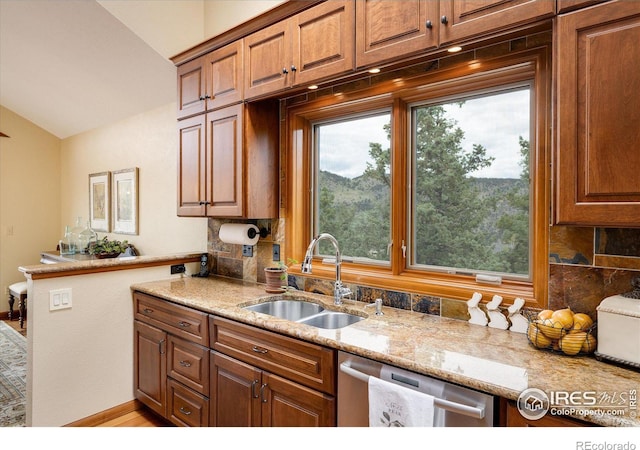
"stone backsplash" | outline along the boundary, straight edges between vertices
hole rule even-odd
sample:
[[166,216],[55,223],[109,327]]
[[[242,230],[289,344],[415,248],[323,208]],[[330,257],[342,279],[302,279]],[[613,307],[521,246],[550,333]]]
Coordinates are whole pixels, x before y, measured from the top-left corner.
[[[550,228],[549,285],[549,309],[569,307],[574,311],[586,313],[597,319],[596,307],[604,298],[632,290],[631,279],[640,276],[640,229],[618,229],[583,227],[558,227]],[[261,283],[265,283],[264,268],[278,265],[272,259],[272,244],[280,244],[284,249],[285,219],[246,221],[213,219],[208,220],[208,250],[212,256],[211,271],[216,274]],[[466,302],[421,294],[349,284],[356,300],[373,303],[376,298],[382,298],[385,306],[463,320],[469,320]],[[251,223],[268,230],[269,234],[254,245],[254,257],[242,257],[242,246],[223,243],[218,237],[220,227],[223,222],[236,222]],[[303,291],[332,295],[333,281],[292,275],[288,279],[289,285]]]

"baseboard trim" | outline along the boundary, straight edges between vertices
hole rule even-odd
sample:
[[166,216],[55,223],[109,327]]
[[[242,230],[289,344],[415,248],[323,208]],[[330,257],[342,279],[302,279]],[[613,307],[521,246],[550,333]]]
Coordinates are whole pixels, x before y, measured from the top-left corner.
[[68,424],[64,427],[95,427],[121,416],[141,409],[143,408],[143,404],[136,399],[130,401],[93,415]]

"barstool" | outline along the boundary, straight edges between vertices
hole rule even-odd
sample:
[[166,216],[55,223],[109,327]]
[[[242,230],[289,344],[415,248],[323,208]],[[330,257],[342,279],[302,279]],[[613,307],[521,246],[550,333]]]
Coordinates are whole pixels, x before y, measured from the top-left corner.
[[9,320],[13,320],[13,308],[16,297],[19,301],[19,322],[20,328],[23,328],[24,320],[26,316],[27,283],[26,281],[22,282],[15,283],[9,286]]

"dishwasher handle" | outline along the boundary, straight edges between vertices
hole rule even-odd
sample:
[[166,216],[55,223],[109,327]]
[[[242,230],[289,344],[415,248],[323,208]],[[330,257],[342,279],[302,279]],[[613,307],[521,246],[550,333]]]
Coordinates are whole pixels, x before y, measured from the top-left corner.
[[[485,416],[485,407],[475,407],[453,402],[435,397],[434,400],[434,405],[439,408],[452,412],[482,420]],[[340,370],[346,374],[351,376],[364,382],[368,382],[370,376],[351,367],[350,361],[345,361],[340,364]]]

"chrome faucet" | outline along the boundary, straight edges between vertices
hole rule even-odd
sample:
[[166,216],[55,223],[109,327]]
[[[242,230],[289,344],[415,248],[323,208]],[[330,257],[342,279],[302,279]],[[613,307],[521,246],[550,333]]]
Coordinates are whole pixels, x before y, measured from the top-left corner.
[[329,240],[335,248],[336,255],[335,259],[336,271],[336,279],[334,287],[334,305],[342,305],[342,300],[343,298],[352,294],[351,290],[349,288],[343,287],[341,279],[341,255],[337,240],[331,234],[323,233],[314,238],[309,245],[303,262],[301,268],[302,273],[311,274],[312,272],[312,265],[313,253],[316,246],[321,240]]

